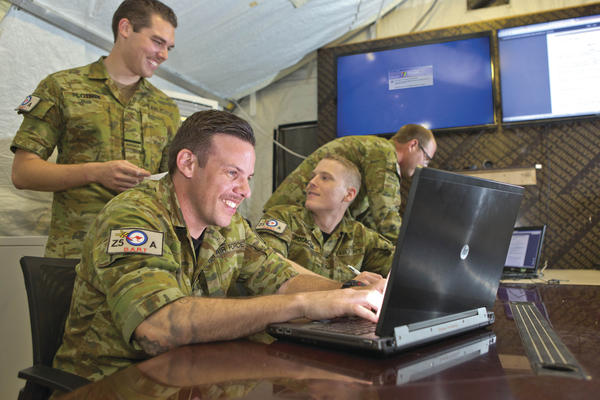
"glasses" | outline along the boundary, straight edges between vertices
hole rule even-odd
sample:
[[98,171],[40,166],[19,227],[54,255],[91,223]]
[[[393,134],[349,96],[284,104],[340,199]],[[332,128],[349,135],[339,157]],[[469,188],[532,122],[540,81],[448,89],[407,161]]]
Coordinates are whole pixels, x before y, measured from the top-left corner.
[[425,166],[427,166],[432,160],[432,158],[427,152],[422,145],[418,142],[418,145],[420,149],[423,153],[425,157]]

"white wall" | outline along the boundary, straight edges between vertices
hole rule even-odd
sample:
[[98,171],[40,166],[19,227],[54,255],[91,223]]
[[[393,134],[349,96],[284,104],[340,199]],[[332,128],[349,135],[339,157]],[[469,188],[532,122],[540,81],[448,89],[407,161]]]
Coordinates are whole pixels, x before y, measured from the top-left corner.
[[[255,175],[252,181],[252,197],[243,203],[240,212],[255,224],[262,214],[262,206],[270,196],[272,187],[273,132],[279,125],[303,121],[313,121],[317,119],[316,89],[316,63],[311,63],[283,79],[256,93],[256,104],[252,107],[250,98],[246,98],[234,112],[249,121],[254,129],[257,141],[256,148],[256,156]],[[255,113],[250,112],[255,109]]]

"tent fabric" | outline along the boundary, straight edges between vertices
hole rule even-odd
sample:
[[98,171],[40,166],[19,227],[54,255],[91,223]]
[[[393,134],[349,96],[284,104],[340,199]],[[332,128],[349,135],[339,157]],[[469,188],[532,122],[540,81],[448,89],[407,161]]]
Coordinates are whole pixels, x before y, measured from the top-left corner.
[[[268,0],[261,1],[211,0],[166,1],[178,15],[178,27],[176,31],[176,44],[165,67],[219,97],[226,99],[238,99],[267,85],[279,71],[295,64],[306,54],[353,30],[375,21],[378,16],[396,6],[401,0]],[[113,38],[110,26],[112,14],[122,0],[36,0],[38,4],[74,23],[112,42]]]

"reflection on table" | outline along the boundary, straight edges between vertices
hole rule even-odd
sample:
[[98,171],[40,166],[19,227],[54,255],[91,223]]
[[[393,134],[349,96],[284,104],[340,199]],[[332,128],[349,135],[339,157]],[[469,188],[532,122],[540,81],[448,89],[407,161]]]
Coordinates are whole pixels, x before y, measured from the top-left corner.
[[[493,326],[403,352],[390,357],[381,358],[277,340],[271,344],[245,340],[196,345],[179,348],[125,369],[101,381],[91,384],[63,397],[67,399],[153,399],[236,398],[267,399],[271,398],[368,399],[480,398],[491,399],[541,399],[586,398],[600,391],[599,323],[600,317],[600,286],[527,285],[503,285],[495,306],[496,320]],[[531,369],[513,320],[505,305],[513,296],[521,296],[542,306],[554,330],[591,376],[591,380],[535,375]]]

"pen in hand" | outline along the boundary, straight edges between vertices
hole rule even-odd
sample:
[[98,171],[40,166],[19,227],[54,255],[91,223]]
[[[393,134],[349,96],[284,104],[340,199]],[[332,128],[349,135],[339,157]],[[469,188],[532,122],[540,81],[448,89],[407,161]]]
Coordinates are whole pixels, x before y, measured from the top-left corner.
[[350,270],[356,275],[359,275],[360,273],[360,271],[354,267],[348,264],[345,266]]

